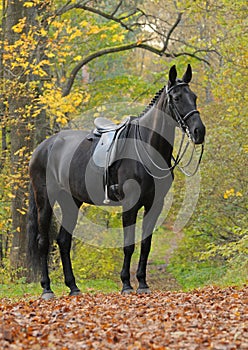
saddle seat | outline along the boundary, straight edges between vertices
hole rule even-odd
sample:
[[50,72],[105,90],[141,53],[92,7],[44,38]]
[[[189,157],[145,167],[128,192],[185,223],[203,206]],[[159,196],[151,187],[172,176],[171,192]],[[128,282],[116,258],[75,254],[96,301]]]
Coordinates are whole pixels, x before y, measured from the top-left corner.
[[118,124],[117,124],[106,118],[100,117],[99,117],[94,120],[94,124],[96,128],[94,131],[95,134],[100,134],[112,131],[117,131],[123,127],[128,122],[130,118],[127,118],[122,122]]

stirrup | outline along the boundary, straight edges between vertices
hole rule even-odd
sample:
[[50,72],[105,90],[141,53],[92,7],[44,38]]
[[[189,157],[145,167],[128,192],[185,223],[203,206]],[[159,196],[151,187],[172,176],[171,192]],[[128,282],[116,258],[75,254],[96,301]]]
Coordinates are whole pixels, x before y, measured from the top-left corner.
[[109,186],[105,185],[105,197],[103,203],[104,204],[109,204],[110,202],[108,195],[108,187]]

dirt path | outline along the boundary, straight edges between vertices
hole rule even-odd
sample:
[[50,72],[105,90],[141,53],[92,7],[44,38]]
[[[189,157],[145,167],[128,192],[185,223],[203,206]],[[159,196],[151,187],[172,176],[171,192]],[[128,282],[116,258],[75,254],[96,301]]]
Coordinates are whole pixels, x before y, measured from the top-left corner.
[[[162,262],[161,264],[154,263],[154,257],[158,259],[157,253],[152,254],[148,261],[147,271],[148,283],[152,290],[169,291],[178,291],[182,289],[180,285],[179,285],[177,281],[169,271],[168,273],[167,267],[174,252],[177,248],[179,243],[183,237],[183,232],[178,232],[171,235],[169,239],[165,234],[162,240],[160,236],[159,243],[162,246],[168,246],[169,248],[165,250],[160,258]],[[136,266],[132,265],[131,276],[131,281],[132,285],[137,287],[137,281],[135,276],[136,272]],[[154,237],[154,242],[158,237]]]
[[0,349],[36,349],[60,349],[64,350],[91,349],[121,349],[126,350],[149,349],[162,349],[199,350],[210,349],[219,350],[248,349],[248,286],[238,291],[234,288],[221,289],[209,287],[189,293],[169,292],[155,292],[150,295],[131,295],[123,296],[117,293],[111,294],[84,294],[79,297],[68,297],[58,298],[50,301],[34,300],[14,302],[4,299],[0,300]]

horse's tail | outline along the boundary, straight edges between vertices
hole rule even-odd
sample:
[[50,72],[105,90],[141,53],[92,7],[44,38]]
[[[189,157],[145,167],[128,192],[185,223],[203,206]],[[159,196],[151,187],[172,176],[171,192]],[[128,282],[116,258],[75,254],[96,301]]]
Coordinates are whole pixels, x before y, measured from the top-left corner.
[[28,266],[30,269],[30,274],[31,280],[36,280],[40,271],[40,256],[38,246],[38,238],[39,234],[38,225],[38,215],[36,203],[32,184],[30,182],[29,195],[29,206],[28,210],[27,237],[27,250]]

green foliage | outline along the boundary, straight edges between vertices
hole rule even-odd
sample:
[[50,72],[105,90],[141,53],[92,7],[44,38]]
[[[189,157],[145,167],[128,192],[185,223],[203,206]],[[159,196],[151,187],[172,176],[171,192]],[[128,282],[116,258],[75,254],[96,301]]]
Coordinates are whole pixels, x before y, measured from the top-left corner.
[[221,244],[217,244],[216,242],[212,242],[206,246],[207,251],[203,252],[199,256],[201,260],[207,260],[220,257],[226,261],[229,265],[234,267],[238,267],[242,270],[247,269],[248,265],[248,229],[242,230],[241,231],[240,227],[236,227],[232,233],[232,241],[225,241]]
[[119,273],[121,265],[122,257],[122,252],[120,249],[96,247],[81,243],[82,242],[77,242],[76,246],[74,251],[75,257],[73,264],[74,271],[77,276],[79,280],[98,279],[110,279],[114,281],[119,280]]
[[212,244],[213,240],[207,235],[187,230],[184,237],[180,243],[172,258],[168,267],[170,271],[178,281],[184,290],[188,290],[211,284],[223,286],[234,285],[241,285],[245,283],[247,279],[248,266],[247,261],[247,241],[244,245],[238,244],[239,248],[234,250],[231,244],[221,248],[217,245]]

